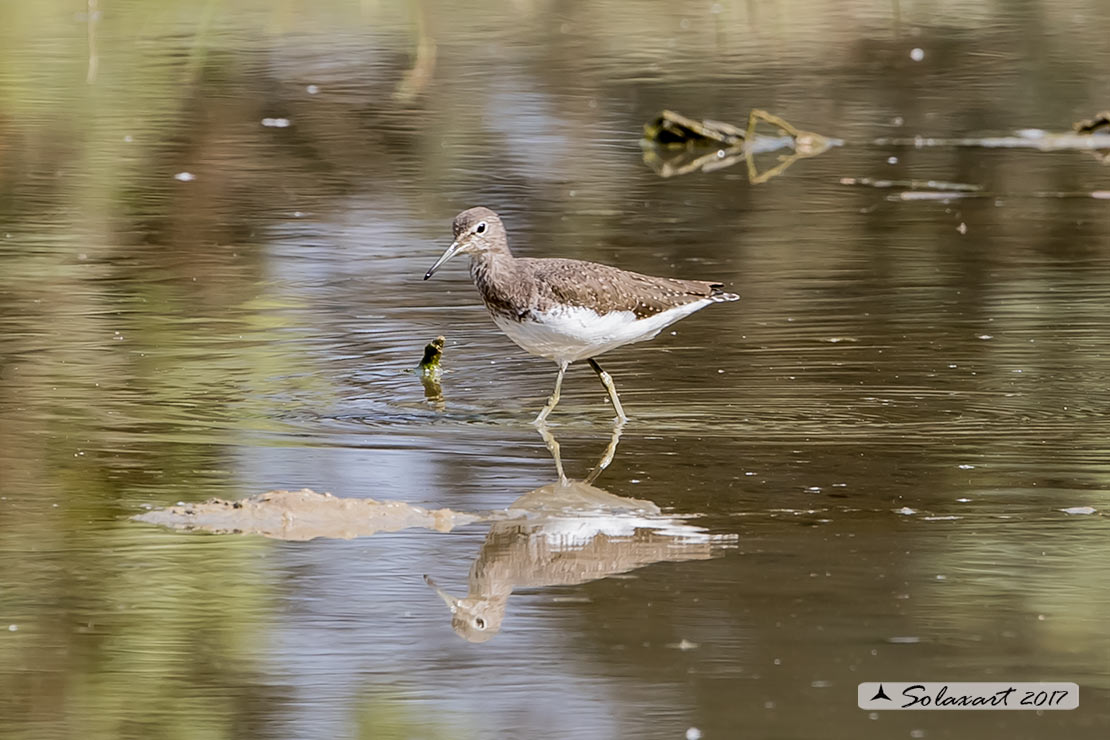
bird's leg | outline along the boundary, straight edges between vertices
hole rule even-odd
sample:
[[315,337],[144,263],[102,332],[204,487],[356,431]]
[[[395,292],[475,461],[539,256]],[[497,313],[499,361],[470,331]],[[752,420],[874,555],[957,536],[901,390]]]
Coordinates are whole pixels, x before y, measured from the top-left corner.
[[545,422],[538,422],[536,426],[545,444],[552,456],[554,460],[560,483],[566,484],[567,481],[562,464],[559,444]]
[[598,375],[609,395],[617,414],[617,420],[622,423],[626,421],[628,417],[625,414],[621,405],[612,377],[605,371],[601,367],[594,359],[590,358],[588,360],[590,365]]
[[617,419],[614,424],[609,444],[608,445],[597,465],[592,469],[585,479],[586,484],[592,484],[596,479],[608,466],[613,460],[623,428],[624,422]]
[[557,404],[560,398],[560,391],[563,378],[569,363],[563,362],[559,364],[559,369],[554,390],[548,401],[547,405],[544,407],[534,421],[535,424],[542,424]]

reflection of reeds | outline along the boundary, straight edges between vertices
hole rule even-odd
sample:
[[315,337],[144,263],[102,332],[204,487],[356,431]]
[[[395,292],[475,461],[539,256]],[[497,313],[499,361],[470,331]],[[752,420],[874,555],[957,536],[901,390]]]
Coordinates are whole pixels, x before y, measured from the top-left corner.
[[432,77],[435,69],[437,47],[435,40],[428,29],[426,3],[421,1],[412,4],[417,37],[417,46],[412,66],[405,74],[393,95],[399,102],[409,102],[422,92]]
[[[81,504],[62,497],[63,504],[32,520],[15,521],[5,512],[3,547],[5,626],[14,623],[21,631],[0,643],[0,663],[8,668],[0,673],[0,735],[7,737],[79,736],[93,739],[133,737],[135,707],[142,705],[142,732],[187,737],[196,735],[198,706],[205,714],[204,725],[219,737],[234,737],[239,720],[218,697],[254,682],[273,597],[267,542],[242,538],[211,538],[202,546],[160,536],[156,542],[131,523],[115,521],[119,482],[86,473],[74,477],[74,490],[81,489]],[[195,702],[181,702],[181,676],[188,676],[201,697]],[[90,517],[70,515],[75,504]],[[105,508],[93,514],[98,500]],[[229,675],[228,662],[238,667]]]
[[96,36],[96,25],[99,19],[98,0],[88,0],[87,5],[87,33],[88,55],[88,64],[86,78],[86,84],[92,84],[96,79],[99,63],[99,58],[97,53]]
[[203,67],[208,53],[208,47],[216,15],[217,6],[220,0],[207,0],[199,17],[192,35],[192,44],[189,54],[183,78],[183,85],[186,90],[196,81],[200,71]]

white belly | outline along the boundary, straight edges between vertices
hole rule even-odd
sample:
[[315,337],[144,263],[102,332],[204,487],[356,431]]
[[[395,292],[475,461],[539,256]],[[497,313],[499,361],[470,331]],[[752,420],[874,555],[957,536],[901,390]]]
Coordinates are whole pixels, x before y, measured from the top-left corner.
[[493,315],[495,323],[512,341],[529,353],[550,359],[561,364],[593,357],[620,346],[653,338],[665,327],[714,302],[705,298],[638,320],[632,311],[616,311],[600,315],[591,309],[578,307],[561,307],[544,313],[534,312],[530,315],[536,319],[518,322],[501,316]]

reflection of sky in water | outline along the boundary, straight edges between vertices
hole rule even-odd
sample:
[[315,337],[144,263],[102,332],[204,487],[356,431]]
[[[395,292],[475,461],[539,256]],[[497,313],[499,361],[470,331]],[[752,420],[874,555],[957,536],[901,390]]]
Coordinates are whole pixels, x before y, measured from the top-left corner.
[[[450,242],[450,221],[445,218],[439,240],[427,237],[427,219],[417,220],[405,201],[376,192],[364,192],[331,203],[326,213],[307,212],[271,227],[264,243],[269,258],[265,263],[273,272],[273,277],[285,284],[303,290],[333,288],[332,283],[354,279],[366,287],[382,289],[388,297],[402,282],[419,291],[422,274],[413,274],[409,269],[415,259],[425,257],[429,265]],[[328,291],[324,297],[333,297]]]
[[297,697],[287,709],[293,736],[340,736],[358,703],[377,696],[402,696],[407,703],[426,704],[433,724],[479,728],[485,736],[511,734],[522,726],[544,727],[543,737],[567,737],[587,727],[598,737],[617,737],[619,726],[603,687],[607,681],[591,677],[592,667],[563,645],[574,638],[557,624],[559,618],[529,609],[529,596],[514,597],[512,625],[499,635],[495,646],[483,648],[462,643],[449,628],[450,614],[419,576],[429,571],[453,582],[465,582],[467,569],[484,535],[485,527],[472,527],[461,533],[445,536],[398,534],[350,542],[316,542],[305,545],[281,545],[275,555],[285,573],[270,639],[273,645],[268,673],[287,678]]
[[[423,568],[444,571],[449,558],[430,557],[427,538],[393,536],[367,543],[330,543],[293,553],[287,567],[300,575],[291,579],[298,593],[273,629],[272,675],[288,676],[299,697],[289,714],[295,737],[321,736],[346,729],[358,697],[401,695],[408,702],[427,706],[433,724],[480,728],[485,736],[501,736],[525,726],[544,727],[545,736],[572,736],[585,727],[596,728],[598,738],[619,736],[609,702],[572,651],[559,647],[568,637],[551,624],[541,633],[521,618],[519,628],[508,628],[488,652],[461,642],[450,629],[447,609],[417,575]],[[475,550],[480,537],[452,537],[451,549]],[[519,598],[515,608],[523,612],[526,598]]]
[[280,488],[292,490],[304,487],[331,492],[339,496],[402,500],[422,506],[440,498],[439,490],[446,466],[441,454],[416,447],[416,440],[375,434],[371,443],[360,449],[329,447],[267,447],[247,446],[241,447],[237,466],[244,481],[249,481],[254,492]]
[[567,121],[553,111],[555,104],[549,97],[531,90],[524,79],[511,75],[501,76],[486,99],[484,109],[486,126],[504,138],[506,154],[513,160],[523,163],[523,170],[531,177],[539,179],[563,180],[572,174],[573,162],[568,162],[573,142],[567,130]]

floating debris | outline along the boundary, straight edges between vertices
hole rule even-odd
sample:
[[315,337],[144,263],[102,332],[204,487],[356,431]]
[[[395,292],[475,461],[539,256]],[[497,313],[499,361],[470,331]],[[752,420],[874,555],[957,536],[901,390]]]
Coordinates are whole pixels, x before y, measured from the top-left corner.
[[426,399],[432,402],[439,408],[444,407],[444,400],[440,378],[441,372],[440,363],[445,345],[445,337],[440,335],[426,345],[423,358],[416,369],[419,373],[424,389]]
[[1079,506],[1075,507],[1069,507],[1058,510],[1069,515],[1088,515],[1096,513],[1098,511],[1094,507],[1088,506]]
[[749,156],[742,147],[716,150],[706,153],[702,150],[682,150],[662,156],[660,152],[645,148],[643,160],[661,177],[666,178],[698,172],[708,173],[720,169],[727,168],[748,160]]
[[197,178],[193,173],[186,171],[185,171],[174,174],[174,179],[183,182],[189,182],[194,180]]
[[[795,161],[819,154],[844,142],[812,132],[800,130],[780,117],[760,109],[750,111],[747,129],[722,122],[707,119],[699,121],[665,109],[658,118],[645,125],[641,144],[644,150],[644,162],[664,178],[696,172],[709,172],[746,162],[748,167],[748,180],[754,184],[765,182],[781,173]],[[780,156],[778,164],[762,172],[756,166],[755,155],[789,150],[791,154]],[[755,128],[761,123],[766,123],[779,129],[775,136],[758,135]]]
[[877,146],[908,146],[918,148],[947,147],[1015,148],[1034,149],[1042,151],[1091,150],[1110,149],[1110,134],[1101,133],[1083,134],[1070,132],[1064,133],[1055,133],[1034,129],[1018,130],[1011,136],[940,138],[917,136],[910,138],[881,138],[874,140],[873,144]]
[[715,146],[729,148],[742,145],[745,139],[744,130],[730,124],[707,119],[698,121],[671,110],[664,110],[658,118],[644,126],[644,139],[664,148],[681,148]]
[[1102,128],[1106,128],[1110,129],[1110,111],[1104,111],[1097,114],[1091,119],[1079,121],[1073,124],[1073,129],[1076,133],[1083,134],[1092,134]]
[[945,201],[973,197],[982,197],[986,194],[976,194],[965,192],[931,191],[904,191],[894,195],[886,196],[890,200],[913,201]]
[[445,337],[440,335],[425,346],[423,358],[417,368],[425,375],[437,375],[440,371],[440,363],[445,345]]
[[691,641],[684,638],[677,643],[667,643],[664,647],[671,649],[675,649],[685,651],[693,650],[698,648],[699,644]]
[[916,191],[936,191],[965,193],[972,192],[980,192],[983,186],[975,184],[952,182],[936,180],[896,180],[865,177],[858,178],[844,177],[839,180],[839,184],[850,186],[862,186],[882,189],[895,188],[906,188]]
[[270,118],[269,117],[261,119],[261,125],[265,127],[280,128],[285,128],[291,126],[291,121],[287,118]]

